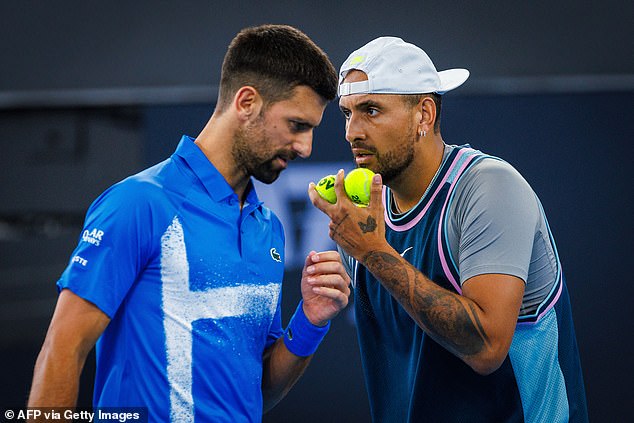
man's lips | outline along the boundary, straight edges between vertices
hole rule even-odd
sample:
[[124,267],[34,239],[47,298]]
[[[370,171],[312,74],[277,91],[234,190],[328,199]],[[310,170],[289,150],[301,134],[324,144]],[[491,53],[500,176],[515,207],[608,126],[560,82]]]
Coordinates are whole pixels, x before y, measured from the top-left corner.
[[375,156],[374,152],[366,149],[358,148],[353,148],[352,151],[355,161],[358,164],[363,164],[368,162]]
[[281,153],[283,154],[279,154],[274,157],[274,162],[284,169],[287,167],[289,162],[293,160],[297,157],[297,155],[292,153]]
[[355,158],[361,156],[367,156],[374,155],[374,152],[366,149],[357,148],[353,148],[352,151],[353,154]]
[[278,163],[279,167],[280,167],[284,169],[287,167],[288,163],[288,159],[285,158],[280,156],[276,156],[275,160],[274,160],[277,165]]

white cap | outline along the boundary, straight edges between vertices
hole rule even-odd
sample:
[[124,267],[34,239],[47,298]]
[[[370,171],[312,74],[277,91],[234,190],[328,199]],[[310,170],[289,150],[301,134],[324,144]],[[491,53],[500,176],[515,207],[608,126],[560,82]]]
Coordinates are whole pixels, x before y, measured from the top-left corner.
[[[465,69],[452,69],[438,72],[428,55],[420,48],[397,37],[380,37],[351,53],[340,69],[339,78],[339,96],[367,93],[390,94],[413,94],[434,93],[443,94],[463,84],[469,76],[469,71]],[[350,70],[361,70],[369,77],[367,81],[343,83],[344,78]]]

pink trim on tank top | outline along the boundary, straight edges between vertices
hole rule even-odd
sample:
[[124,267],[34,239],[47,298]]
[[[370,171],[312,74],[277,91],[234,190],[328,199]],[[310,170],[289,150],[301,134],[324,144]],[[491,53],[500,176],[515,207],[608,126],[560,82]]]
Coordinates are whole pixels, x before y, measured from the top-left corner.
[[387,199],[388,198],[384,197],[385,215],[385,221],[388,226],[392,229],[398,232],[402,232],[412,228],[420,221],[445,183],[458,161],[460,157],[466,153],[470,149],[463,149],[459,151],[450,167],[447,171],[441,183],[440,183],[422,211],[413,219],[408,223],[404,225],[399,226],[391,222],[389,218],[388,211]]

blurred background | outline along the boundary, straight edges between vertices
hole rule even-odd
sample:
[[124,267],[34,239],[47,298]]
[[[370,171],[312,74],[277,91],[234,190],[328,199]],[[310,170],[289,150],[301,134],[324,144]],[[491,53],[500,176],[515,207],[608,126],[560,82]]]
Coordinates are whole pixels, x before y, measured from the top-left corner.
[[[284,23],[299,27],[318,43],[338,67],[350,52],[379,35],[396,35],[424,48],[439,70],[464,66],[472,72],[470,80],[443,100],[442,131],[446,143],[466,144],[506,159],[522,173],[541,198],[556,239],[569,285],[592,422],[628,421],[634,370],[629,354],[634,345],[631,312],[634,280],[627,265],[633,252],[632,159],[634,153],[634,2],[614,1],[408,1],[180,1],[23,1],[0,1],[0,378],[0,408],[21,407],[26,403],[33,367],[56,301],[55,282],[63,270],[78,239],[86,209],[93,199],[111,184],[171,155],[182,134],[196,136],[213,111],[222,60],[228,43],[241,28],[264,23]],[[257,187],[266,202],[286,225],[288,269],[283,292],[284,322],[288,321],[299,298],[299,271],[304,255],[312,249],[333,248],[327,236],[327,221],[312,208],[305,193],[308,182],[342,167],[353,168],[337,104],[330,104],[316,133],[312,158],[293,164],[274,185]],[[351,308],[335,322],[309,369],[287,398],[264,418],[264,422],[361,422],[370,421]],[[83,375],[80,405],[90,406],[94,361],[92,356]]]

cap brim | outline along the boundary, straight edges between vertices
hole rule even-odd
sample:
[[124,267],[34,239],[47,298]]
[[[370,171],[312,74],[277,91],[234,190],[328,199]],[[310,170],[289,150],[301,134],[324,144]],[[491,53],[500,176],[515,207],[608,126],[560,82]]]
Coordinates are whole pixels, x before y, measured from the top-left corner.
[[438,72],[441,84],[441,88],[435,92],[439,94],[443,94],[458,87],[464,83],[468,78],[470,74],[468,70],[460,68],[451,69]]

